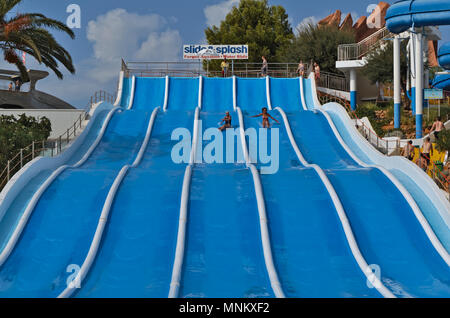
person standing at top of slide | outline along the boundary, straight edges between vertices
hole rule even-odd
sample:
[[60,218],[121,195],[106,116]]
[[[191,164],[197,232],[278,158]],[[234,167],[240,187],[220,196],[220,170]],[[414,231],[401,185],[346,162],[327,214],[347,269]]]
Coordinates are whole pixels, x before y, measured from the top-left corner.
[[319,79],[320,81],[320,67],[315,61],[314,64],[314,71],[316,83]]
[[443,130],[445,130],[445,127],[442,121],[441,120],[440,116],[438,116],[432,126],[430,131],[430,135],[433,131],[434,132],[434,136],[437,141],[439,138],[439,133]]
[[228,72],[229,64],[226,58],[225,57],[221,64],[222,72],[222,77],[226,77],[228,76]]
[[263,77],[267,76],[268,68],[268,63],[265,57],[266,56],[262,56],[262,62],[263,60],[261,71],[261,77]]
[[297,69],[297,73],[298,73],[300,77],[304,77],[304,74],[305,66],[302,60],[301,60],[299,64]]

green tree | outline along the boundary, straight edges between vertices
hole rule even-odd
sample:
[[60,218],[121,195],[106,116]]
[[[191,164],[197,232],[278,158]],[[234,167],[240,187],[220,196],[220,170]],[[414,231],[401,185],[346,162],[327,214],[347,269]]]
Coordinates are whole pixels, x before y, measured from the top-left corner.
[[23,114],[17,118],[14,116],[0,116],[0,173],[7,163],[7,161],[17,154],[21,149],[27,147],[34,141],[38,141],[47,140],[51,131],[51,123],[48,118],[43,117],[38,120],[34,117],[29,117]]
[[[265,56],[269,62],[279,62],[280,60],[278,53],[281,48],[289,44],[294,35],[288,19],[287,11],[281,6],[268,6],[268,0],[241,0],[238,6],[233,8],[222,22],[219,27],[215,26],[209,27],[205,30],[205,33],[208,44],[214,45],[221,44],[245,44],[249,46],[249,63],[261,63],[261,56]],[[210,64],[210,69],[220,70],[220,61],[212,61]]]
[[283,62],[298,62],[302,59],[304,63],[317,62],[320,66],[321,70],[327,72],[338,73],[336,66],[338,45],[343,44],[355,43],[355,37],[353,31],[344,31],[332,26],[319,26],[314,23],[310,22],[305,24],[297,29],[297,34],[288,46],[284,47],[280,53]]
[[23,13],[12,16],[11,13],[12,9],[22,1],[20,0],[0,0],[0,47],[4,54],[4,59],[11,64],[15,64],[21,73],[22,80],[25,82],[29,80],[28,74],[25,66],[19,56],[18,51],[22,51],[34,57],[40,63],[51,69],[61,80],[64,76],[59,69],[59,63],[63,65],[69,72],[74,73],[75,71],[71,56],[55,39],[48,29],[51,29],[64,32],[72,38],[75,38],[73,31],[62,22],[49,18],[42,14],[38,13]]
[[[391,84],[393,81],[393,45],[392,40],[388,42],[385,42],[384,46],[378,49],[373,50],[366,56],[367,62],[366,66],[363,68],[363,72],[373,85],[377,83],[386,84]],[[406,90],[407,59],[406,52],[406,41],[401,42],[401,87],[404,93]],[[409,108],[410,104],[408,99],[404,107]]]

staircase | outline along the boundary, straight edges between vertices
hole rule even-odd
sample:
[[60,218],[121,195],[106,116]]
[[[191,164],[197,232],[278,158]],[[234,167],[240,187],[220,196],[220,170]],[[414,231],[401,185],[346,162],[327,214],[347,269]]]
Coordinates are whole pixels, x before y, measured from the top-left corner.
[[358,43],[350,44],[344,44],[338,46],[338,61],[360,60],[373,49],[379,47],[383,39],[394,35],[385,27],[384,27]]

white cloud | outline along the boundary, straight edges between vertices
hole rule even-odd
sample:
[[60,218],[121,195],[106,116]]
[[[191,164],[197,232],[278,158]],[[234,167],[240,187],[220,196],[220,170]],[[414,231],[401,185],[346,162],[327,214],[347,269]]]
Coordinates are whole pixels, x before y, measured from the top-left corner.
[[167,29],[167,20],[157,14],[141,15],[130,13],[123,9],[115,9],[100,16],[94,21],[88,22],[87,39],[93,43],[95,64],[90,72],[91,77],[101,82],[106,82],[111,80],[117,76],[117,65],[120,65],[120,59],[139,61],[174,61],[179,60],[181,52],[182,40],[178,31]]
[[[182,38],[177,30],[173,30],[168,26],[174,21],[171,17],[167,20],[163,17],[155,14],[141,15],[128,12],[124,9],[114,9],[89,22],[87,28],[87,38],[92,44],[93,51],[91,56],[81,61],[75,61],[76,74],[72,75],[63,68],[64,80],[60,80],[48,69],[30,57],[27,60],[27,67],[31,69],[49,70],[50,76],[37,83],[37,89],[54,95],[72,104],[76,107],[85,107],[90,96],[98,90],[106,90],[111,93],[115,93],[122,57],[127,61],[177,61],[181,59]],[[15,67],[6,63],[0,59],[0,67],[4,66],[8,69],[15,69]]]
[[206,24],[209,26],[219,26],[220,22],[225,19],[226,16],[230,11],[233,7],[239,4],[240,0],[227,0],[220,3],[213,5],[208,6],[204,8],[204,12],[206,19]]

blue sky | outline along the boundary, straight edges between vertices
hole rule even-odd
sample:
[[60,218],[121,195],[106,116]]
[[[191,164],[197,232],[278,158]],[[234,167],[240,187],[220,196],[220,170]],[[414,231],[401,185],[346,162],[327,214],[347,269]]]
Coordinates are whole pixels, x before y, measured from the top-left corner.
[[[65,11],[69,4],[78,4],[81,9],[81,29],[75,29],[76,41],[57,33],[56,38],[70,51],[74,59],[77,71],[76,75],[67,74],[64,80],[60,81],[53,75],[39,83],[37,88],[55,95],[80,108],[85,106],[90,96],[96,91],[102,89],[115,93],[121,57],[129,61],[146,61],[181,60],[182,44],[205,43],[204,30],[209,24],[218,24],[232,5],[238,3],[238,0],[127,0],[23,0],[17,10],[21,12],[40,12],[65,22],[69,14]],[[370,0],[316,0],[311,2],[294,0],[269,0],[270,5],[282,5],[287,11],[292,27],[295,27],[305,19],[311,17],[317,21],[338,9],[344,13],[351,13],[354,18],[369,14],[365,11],[369,5],[378,1]],[[30,58],[26,61],[28,67],[34,69],[45,69]],[[450,41],[450,27],[445,27],[441,29],[445,41]],[[1,66],[5,67],[3,60]]]

